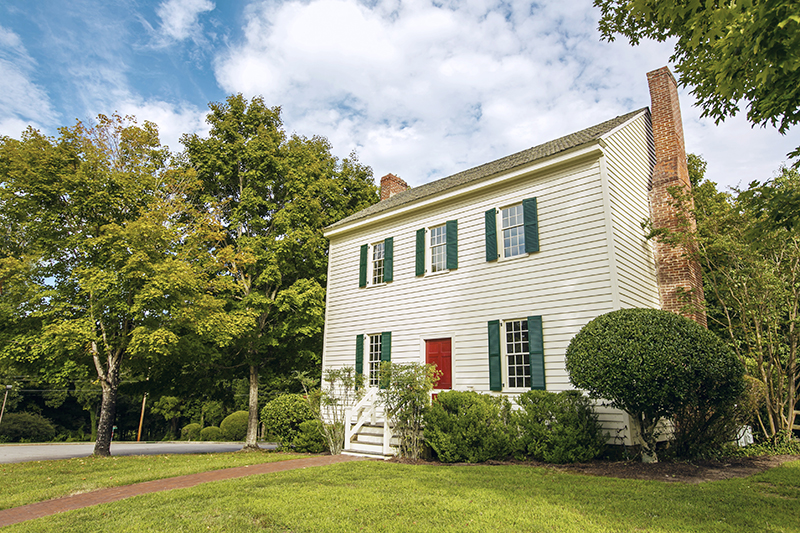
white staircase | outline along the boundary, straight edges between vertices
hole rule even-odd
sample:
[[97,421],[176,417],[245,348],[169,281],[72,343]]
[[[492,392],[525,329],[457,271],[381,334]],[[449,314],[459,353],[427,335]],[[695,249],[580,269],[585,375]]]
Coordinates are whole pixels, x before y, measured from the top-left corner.
[[390,425],[386,422],[382,408],[379,404],[378,388],[370,388],[361,400],[351,409],[346,410],[345,417],[345,440],[342,454],[375,457],[387,459],[397,454],[398,440],[393,437]]

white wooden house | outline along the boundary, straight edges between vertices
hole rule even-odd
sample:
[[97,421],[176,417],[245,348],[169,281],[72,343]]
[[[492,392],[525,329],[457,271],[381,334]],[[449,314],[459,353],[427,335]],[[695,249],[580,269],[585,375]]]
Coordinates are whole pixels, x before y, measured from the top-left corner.
[[[659,252],[643,230],[642,221],[669,209],[662,190],[674,183],[688,184],[675,80],[666,68],[648,74],[654,110],[643,108],[558,139],[410,190],[393,174],[382,178],[382,201],[325,229],[330,245],[323,369],[352,366],[364,374],[370,390],[353,416],[344,449],[354,452],[391,454],[380,409],[373,409],[380,361],[435,363],[443,374],[438,387],[514,396],[531,389],[558,391],[572,388],[563,362],[566,348],[571,339],[591,318],[624,307],[671,307],[678,286],[697,290],[697,269],[689,263],[681,280],[663,283],[676,269],[665,261],[687,262],[674,251]],[[598,405],[598,412],[612,442],[631,445],[637,437],[625,413]]]

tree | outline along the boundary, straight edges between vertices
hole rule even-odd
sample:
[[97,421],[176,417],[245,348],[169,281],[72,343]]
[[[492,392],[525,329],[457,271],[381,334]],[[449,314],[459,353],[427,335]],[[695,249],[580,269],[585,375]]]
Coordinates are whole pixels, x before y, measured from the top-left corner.
[[[672,60],[675,64],[682,85],[695,87],[691,90],[704,114],[719,122],[738,113],[741,101],[747,105],[747,118],[754,125],[773,125],[783,135],[800,120],[800,3],[796,0],[757,0],[742,2],[704,2],[692,1],[662,2],[655,0],[595,0],[593,4],[601,10],[599,28],[603,39],[613,41],[617,34],[625,36],[633,46],[645,38],[663,41],[669,38],[677,38]],[[800,158],[800,146],[788,156]]]
[[89,128],[78,121],[72,128],[62,128],[57,139],[48,138],[29,128],[19,141],[5,137],[0,140],[0,218],[5,224],[0,256],[4,265],[17,264],[24,266],[15,277],[0,273],[14,287],[6,301],[18,316],[31,323],[17,330],[2,348],[2,357],[19,362],[35,362],[41,373],[57,370],[63,373],[86,364],[93,368],[103,392],[94,454],[108,456],[123,360],[149,360],[168,355],[182,340],[175,332],[183,328],[206,330],[220,308],[217,301],[206,293],[205,274],[196,267],[203,219],[194,215],[185,201],[195,184],[193,173],[170,166],[168,151],[160,145],[156,126],[148,121],[139,127],[132,118],[98,116],[98,125]]
[[[686,230],[673,233],[665,232],[662,237],[686,245],[684,249],[696,251],[696,258],[702,267],[709,327],[720,334],[745,364],[749,374],[762,383],[765,397],[764,413],[758,413],[759,426],[764,436],[771,440],[777,440],[791,433],[793,412],[797,405],[800,374],[797,361],[800,336],[800,228],[779,216],[784,206],[771,200],[785,196],[800,195],[800,174],[795,170],[783,168],[778,176],[763,185],[756,183],[744,191],[718,192],[715,184],[704,179],[705,162],[700,161],[694,168],[693,215],[697,225],[697,232]],[[689,213],[689,199],[681,191],[674,191],[675,203],[680,213]]]
[[231,358],[249,369],[249,421],[245,447],[257,447],[259,374],[264,371],[278,369],[286,374],[319,362],[320,336],[323,321],[327,258],[327,242],[322,233],[324,227],[377,201],[377,194],[369,168],[359,164],[355,157],[341,161],[331,155],[329,142],[322,138],[287,137],[282,127],[279,107],[268,108],[258,96],[248,101],[241,94],[228,97],[224,103],[213,103],[207,120],[211,127],[208,139],[193,135],[181,138],[189,161],[203,183],[203,193],[197,197],[197,204],[215,217],[218,228],[217,239],[210,251],[218,273],[215,289],[228,300]]
[[181,399],[173,396],[162,396],[152,405],[152,413],[159,414],[170,424],[170,430],[171,440],[176,440],[178,433],[178,422],[183,413],[184,409]]
[[709,407],[721,414],[738,399],[744,390],[744,366],[715,334],[689,319],[666,311],[651,309],[622,309],[596,317],[580,330],[571,341],[566,352],[566,367],[573,385],[589,392],[591,397],[609,400],[612,406],[626,411],[638,424],[641,432],[643,461],[657,460],[658,425],[663,418],[670,418],[684,408]]

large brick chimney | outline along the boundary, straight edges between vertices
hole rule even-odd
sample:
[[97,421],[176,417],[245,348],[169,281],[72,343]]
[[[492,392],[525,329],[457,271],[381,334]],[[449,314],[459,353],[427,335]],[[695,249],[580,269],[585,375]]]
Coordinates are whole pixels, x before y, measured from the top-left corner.
[[390,173],[381,178],[380,187],[380,200],[383,201],[400,192],[402,192],[410,188],[404,180]]
[[[684,188],[687,192],[691,190],[676,81],[667,66],[647,73],[651,102],[651,117],[655,155],[650,202],[651,219],[654,227],[682,231],[669,188],[676,186]],[[700,265],[687,256],[687,252],[682,246],[672,246],[663,242],[656,242],[655,247],[657,275],[662,309],[684,315],[706,327],[706,316],[702,308],[704,298]],[[688,312],[681,311],[689,303],[687,295],[696,310]],[[696,228],[692,217],[690,221],[691,231]]]

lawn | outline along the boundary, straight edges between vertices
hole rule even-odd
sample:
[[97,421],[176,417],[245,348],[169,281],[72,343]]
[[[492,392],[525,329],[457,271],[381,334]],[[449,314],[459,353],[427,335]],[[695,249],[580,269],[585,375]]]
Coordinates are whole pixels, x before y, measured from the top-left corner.
[[539,467],[515,466],[420,466],[378,462],[358,462],[262,475],[201,485],[193,488],[140,496],[127,500],[57,515],[8,527],[7,532],[57,531],[62,532],[206,531],[233,532],[260,530],[268,532],[439,531],[493,532],[504,531],[609,532],[613,531],[800,532],[800,460],[751,477],[692,485],[583,476]]
[[133,456],[100,458],[94,457],[6,464],[0,464],[0,510],[72,494],[77,494],[99,489],[213,470],[298,458],[298,455],[256,451],[214,454]]

